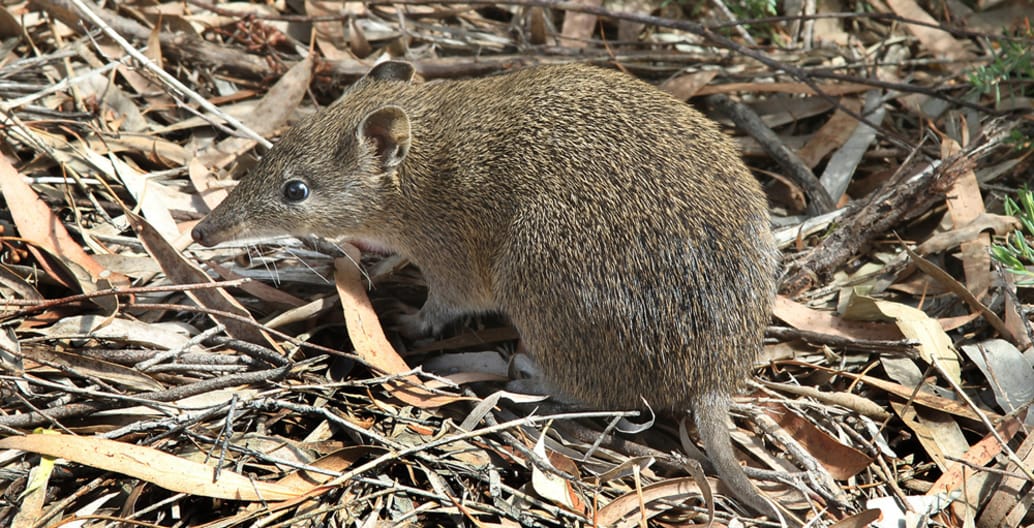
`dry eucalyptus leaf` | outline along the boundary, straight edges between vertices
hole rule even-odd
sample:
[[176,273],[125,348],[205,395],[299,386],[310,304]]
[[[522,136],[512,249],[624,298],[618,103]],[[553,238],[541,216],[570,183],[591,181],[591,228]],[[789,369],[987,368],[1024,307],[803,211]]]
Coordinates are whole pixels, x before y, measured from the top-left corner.
[[846,317],[838,317],[833,312],[816,310],[795,302],[785,296],[778,296],[774,306],[774,316],[784,321],[795,328],[821,333],[856,339],[893,340],[902,338],[902,332],[890,325],[872,322],[868,320],[852,320]]
[[[673,504],[678,504],[687,500],[700,497],[701,493],[699,485],[693,477],[682,477],[662,481],[642,487],[641,494],[636,490],[631,491],[617,498],[599,510],[595,518],[600,526],[611,526],[629,528],[640,525],[645,519],[649,519],[671,509]],[[645,503],[645,510],[640,507]],[[713,486],[715,482],[708,482]]]
[[[263,136],[269,135],[284,125],[297,108],[308,88],[311,80],[313,63],[311,55],[296,64],[278,80],[260,100],[251,113],[243,117],[242,122],[256,133]],[[218,142],[199,154],[202,164],[209,168],[226,166],[242,154],[255,147],[255,141],[249,138],[231,137]]]
[[207,497],[248,501],[275,501],[295,498],[303,494],[296,489],[272,483],[259,481],[224,468],[219,471],[219,479],[214,478],[216,467],[189,461],[153,448],[95,437],[48,434],[21,435],[0,439],[0,448],[21,450],[61,458],[91,467],[122,474],[143,480],[172,491]]
[[[342,248],[351,258],[335,258],[335,285],[341,300],[348,333],[357,354],[368,363],[385,374],[403,374],[412,370],[394,349],[385,336],[364,289],[363,280],[355,263],[360,261],[359,249],[347,244],[342,244]],[[443,384],[436,381],[424,382],[414,375],[409,375],[385,384],[395,397],[411,405],[421,408],[434,408],[467,398],[460,396],[432,392],[432,388],[442,388]]]
[[[531,482],[536,493],[542,497],[570,509],[575,509],[574,490],[569,482],[553,473],[544,471],[537,466],[533,464]],[[545,443],[546,434],[539,436],[533,450],[540,460],[550,460],[546,452]]]
[[[988,381],[997,402],[1005,413],[1012,413],[1034,400],[1034,364],[1013,345],[1002,339],[994,339],[971,345],[964,345],[960,348],[965,354],[980,370]],[[1034,426],[1034,412],[1027,411],[1025,423]]]
[[891,399],[890,406],[900,417],[903,423],[913,431],[915,437],[923,447],[925,452],[938,466],[943,472],[953,465],[949,458],[961,458],[969,448],[969,444],[964,435],[962,429],[954,417],[939,410],[910,406]]
[[[570,11],[566,11],[561,29],[561,42],[566,45],[575,48],[587,46],[595,31],[597,20],[597,16],[589,14]],[[576,0],[577,3],[589,6],[598,7],[602,4],[602,0]]]
[[952,378],[956,384],[961,385],[961,370],[959,356],[950,338],[938,322],[919,309],[889,301],[875,299],[860,295],[853,295],[844,317],[862,320],[888,320],[895,323],[906,338],[918,340],[917,349],[922,357],[929,363],[937,362],[948,376]]
[[0,190],[22,237],[48,250],[53,254],[77,264],[87,271],[95,282],[106,270],[83,250],[79,244],[71,238],[59,219],[54,216],[49,206],[43,202],[4,156],[0,156]]
[[784,406],[775,406],[770,404],[764,409],[769,416],[806,449],[836,480],[848,480],[864,470],[872,462],[871,458],[861,451],[841,442]]
[[[225,326],[228,334],[237,338],[253,343],[267,346],[274,350],[280,350],[279,345],[262,330],[249,313],[231,296],[220,288],[205,288],[188,291],[187,295],[200,305],[215,311],[232,313],[237,317],[226,317],[212,312],[211,317]],[[157,261],[168,278],[178,284],[204,284],[213,282],[196,264],[188,260],[143,218],[127,212],[134,229],[150,255]]]

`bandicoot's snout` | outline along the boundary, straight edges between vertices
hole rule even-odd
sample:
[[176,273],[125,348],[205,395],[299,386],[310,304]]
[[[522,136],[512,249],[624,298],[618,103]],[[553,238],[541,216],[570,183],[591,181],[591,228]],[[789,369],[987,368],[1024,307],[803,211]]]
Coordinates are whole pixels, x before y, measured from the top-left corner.
[[220,229],[212,220],[212,216],[210,215],[202,219],[191,231],[191,236],[194,241],[206,247],[211,247],[232,237],[228,235],[230,230],[224,228]]
[[207,238],[208,238],[205,227],[203,222],[196,225],[191,231],[191,236],[194,241],[206,247],[210,247],[214,244],[208,243]]
[[232,194],[192,228],[191,233],[192,240],[205,247],[212,247],[228,241],[246,239],[250,240],[260,236],[274,236],[288,233],[280,229],[270,229],[261,222],[256,222],[255,218],[262,218],[263,212],[253,213],[253,208],[245,201],[235,198]]

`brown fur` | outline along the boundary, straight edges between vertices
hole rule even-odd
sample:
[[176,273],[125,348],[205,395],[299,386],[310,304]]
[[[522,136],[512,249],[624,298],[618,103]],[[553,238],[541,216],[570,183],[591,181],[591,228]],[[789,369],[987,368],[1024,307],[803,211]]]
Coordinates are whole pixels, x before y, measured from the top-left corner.
[[[419,315],[430,330],[464,313],[498,311],[508,314],[553,387],[588,404],[608,408],[640,408],[644,398],[654,409],[695,410],[701,437],[720,475],[739,498],[764,513],[772,514],[736,463],[725,424],[729,395],[745,377],[759,353],[772,302],[777,265],[764,194],[739,157],[731,141],[699,112],[646,84],[619,73],[581,65],[545,66],[478,80],[411,83],[412,68],[403,63],[385,63],[355,85],[338,103],[292,128],[219,207],[194,230],[194,239],[208,245],[244,235],[343,235],[398,252],[420,266],[429,285],[429,300]],[[302,203],[289,203],[281,196],[285,181],[304,180],[312,193]]]

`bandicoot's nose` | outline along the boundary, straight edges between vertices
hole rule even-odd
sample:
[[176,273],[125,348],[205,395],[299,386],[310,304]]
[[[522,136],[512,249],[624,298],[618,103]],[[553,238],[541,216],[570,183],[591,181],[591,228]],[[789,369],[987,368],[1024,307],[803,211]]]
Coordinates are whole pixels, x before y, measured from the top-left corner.
[[215,244],[211,241],[211,237],[206,228],[206,222],[202,221],[195,226],[191,231],[191,236],[194,241],[206,247],[210,247]]

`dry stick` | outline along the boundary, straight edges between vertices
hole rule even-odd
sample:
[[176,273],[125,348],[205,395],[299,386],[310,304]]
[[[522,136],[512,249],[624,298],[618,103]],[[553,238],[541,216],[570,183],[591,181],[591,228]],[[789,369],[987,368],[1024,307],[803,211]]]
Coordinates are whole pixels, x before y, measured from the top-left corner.
[[[948,189],[948,185],[972,163],[963,155],[958,155],[943,163],[939,160],[932,161],[920,172],[905,179],[893,178],[880,191],[872,193],[867,201],[852,206],[841,222],[842,227],[833,232],[801,259],[791,264],[780,287],[782,293],[793,296],[811,288],[820,276],[824,275],[854,255],[874,237],[887,231],[921,203],[930,199],[929,189],[936,187],[939,195]],[[904,170],[907,164],[903,164],[900,170]]]
[[788,173],[789,178],[803,189],[808,198],[807,211],[810,216],[815,216],[835,210],[835,202],[812,171],[789,149],[782,143],[778,137],[762,120],[755,112],[745,105],[733,101],[723,94],[714,94],[704,99],[711,104],[759,142],[764,150],[770,154]]
[[[784,71],[816,89],[804,76],[864,84],[904,93],[916,93],[940,99],[958,106],[974,109],[992,115],[1005,114],[1000,111],[967,101],[946,96],[937,90],[925,87],[822,71],[815,71],[786,64],[744,47],[728,39],[714,35],[712,30],[727,27],[728,23],[705,26],[693,23],[630,13],[615,12],[600,8],[592,8],[569,2],[554,2],[546,0],[478,0],[471,2],[460,0],[403,0],[394,2],[387,0],[374,0],[370,5],[448,3],[479,4],[503,4],[548,7],[579,12],[587,12],[612,18],[630,20],[662,27],[681,29],[703,36],[719,45],[755,59],[771,68]],[[217,60],[212,58],[207,41],[199,40],[198,46],[184,45],[180,34],[172,35],[161,31],[162,44],[180,53],[179,59],[195,58],[210,65],[232,67],[249,76],[262,78],[275,73],[267,66],[261,67],[249,64],[255,57],[244,52]],[[482,75],[514,67],[530,57],[520,56],[482,58],[466,64],[468,69],[459,72],[456,62],[446,59],[421,61],[419,71],[427,78],[450,77],[458,75]],[[742,23],[767,23],[794,19],[845,18],[866,18],[891,21],[940,29],[956,35],[987,38],[993,40],[1010,40],[980,33],[953,29],[937,24],[909,19],[891,14],[839,14],[813,15],[794,17],[772,17],[739,21]],[[312,21],[334,21],[353,16],[344,14],[315,17],[283,15],[248,15],[220,8],[199,0],[191,0],[190,3],[223,15],[267,20]],[[113,25],[117,23],[120,30],[142,40],[146,40],[150,32],[135,22],[102,12]],[[327,61],[328,70],[344,76],[360,76],[366,72],[366,68],[353,62]],[[71,26],[75,21],[62,18],[61,9],[67,10],[68,0],[35,0]],[[833,105],[862,122],[873,126],[855,112],[845,109],[834,99]],[[820,90],[815,90],[818,95],[829,98]],[[902,145],[907,145],[907,141],[898,139]],[[233,48],[218,48],[229,52]]]
[[[84,500],[90,501],[89,497],[95,497],[104,492],[97,492],[103,486],[110,485],[109,479],[99,475],[84,485],[77,484],[70,493],[56,493],[48,500],[46,509],[33,515],[33,524],[26,524],[32,528],[39,528],[53,526],[61,526],[61,523],[53,524],[50,520],[59,515],[64,515],[76,510],[75,505]],[[76,515],[77,520],[80,515]]]
[[[531,424],[549,420],[559,420],[610,416],[623,414],[621,412],[601,411],[560,414],[548,416],[528,417],[519,419],[470,432],[466,432],[453,436],[447,436],[431,442],[407,448],[384,437],[379,437],[375,439],[398,450],[394,452],[389,452],[370,463],[345,473],[328,472],[319,468],[305,467],[306,470],[322,474],[330,474],[339,476],[334,481],[322,484],[309,492],[310,496],[318,495],[347,481],[363,481],[358,475],[383,463],[400,459],[411,454],[436,465],[439,459],[422,452],[450,443],[505,430],[524,424]],[[504,484],[496,482],[491,484],[528,502],[551,513],[556,517],[566,516],[585,522],[589,522],[584,516],[550,504]],[[338,423],[340,419],[324,410],[303,406],[295,406],[279,401],[270,404],[279,407],[296,409],[300,412],[313,412],[326,418],[333,417],[333,422]],[[475,471],[467,476],[490,484],[490,478],[482,472]],[[359,434],[373,438],[378,436],[370,431],[362,430]]]
[[[994,41],[1010,41],[1027,42],[1031,39],[986,33],[946,25],[942,23],[908,18],[892,13],[818,13],[814,14],[788,15],[740,19],[734,21],[709,24],[702,26],[712,30],[731,28],[744,25],[763,25],[795,21],[811,21],[825,19],[861,19],[892,22],[908,25],[922,26],[940,30],[957,37],[972,38],[984,38]],[[245,13],[224,8],[202,0],[186,0],[187,4],[196,6],[222,16],[262,20],[312,23],[341,21],[356,16],[348,13],[315,16],[254,13]],[[504,0],[492,2],[494,4],[524,5],[519,2]],[[477,3],[457,0],[451,3],[467,4]],[[371,2],[371,4],[392,3],[407,3],[405,2]],[[430,1],[426,3],[444,4],[449,3]],[[457,13],[463,8],[456,8]],[[622,18],[618,15],[611,18]],[[429,14],[419,16],[434,16]]]
[[[206,341],[240,352],[248,357],[274,365],[281,366],[289,363],[291,361],[275,350],[259,345],[238,339],[216,335]],[[218,328],[226,328],[221,324],[217,324],[213,329]]]
[[124,65],[125,57],[123,59],[111,62],[99,68],[92,69],[82,74],[72,77],[64,77],[60,81],[34,93],[30,94],[14,99],[8,101],[0,102],[0,109],[6,112],[12,109],[17,108],[46,96],[76,85],[81,82],[92,78],[98,75],[102,75],[117,67]]
[[[939,29],[959,36],[991,38],[995,36],[950,28],[939,24],[905,18],[892,14],[852,14],[805,15],[793,17],[771,17],[739,21],[735,24],[717,24],[707,26],[687,21],[680,21],[635,13],[621,12],[576,3],[552,0],[371,0],[367,5],[415,4],[499,4],[551,8],[637,22],[650,25],[684,30],[709,40],[719,46],[748,56],[776,71],[783,71],[807,84],[820,96],[832,102],[834,106],[863,123],[880,130],[858,113],[842,107],[836,99],[825,94],[811,78],[819,78],[858,83],[904,93],[916,93],[940,99],[955,105],[980,111],[992,115],[1000,115],[1004,112],[967,101],[946,96],[937,90],[925,87],[822,71],[813,71],[781,62],[717,34],[713,30],[748,23],[769,23],[795,19],[808,20],[827,18],[864,18],[890,21]],[[201,0],[187,0],[192,4],[225,16],[235,16],[269,20],[303,21],[308,22],[341,20],[353,15],[302,16],[280,15],[248,15],[223,9]],[[480,59],[472,64],[474,71],[463,72],[468,75],[479,75],[511,67],[520,61],[517,57],[504,58],[494,57]],[[419,72],[427,78],[454,76],[456,68],[447,61],[421,61]],[[355,76],[366,72],[354,64],[331,61],[327,63],[331,70],[347,76]],[[910,145],[906,139],[894,138],[902,145]]]
[[824,345],[835,348],[881,354],[891,354],[915,359],[919,357],[918,352],[914,349],[920,341],[911,339],[889,340],[878,340],[854,338],[850,338],[837,335],[780,326],[767,326],[764,336],[782,341],[800,340],[813,345]]
[[[414,454],[459,441],[467,440],[521,426],[529,426],[533,424],[557,420],[600,417],[610,417],[620,413],[608,411],[583,412],[565,413],[543,416],[530,416],[501,423],[472,431],[445,437],[429,442],[397,451],[387,453],[371,461],[347,471],[331,481],[320,486],[314,491],[337,486],[392,460],[396,460],[408,455]],[[580,515],[568,513],[573,517],[585,520]]]
[[892,492],[896,497],[901,505],[902,503],[908,511],[915,513],[914,508],[908,500],[907,494],[902,490],[898,484],[895,474],[887,463],[884,455],[881,450],[875,458],[876,466],[870,469],[883,478],[884,483],[890,487]]
[[[62,159],[54,149],[31,128],[24,123],[13,110],[8,110],[0,107],[0,129],[4,134],[17,140],[39,152],[43,152],[50,158],[55,160]],[[87,188],[82,182],[79,174],[72,168],[63,166],[64,173],[76,181],[81,187]]]
[[[354,361],[373,371],[387,374],[385,380],[398,381],[409,384],[412,377],[417,375],[441,381],[444,379],[423,371],[418,368],[405,373],[386,373],[360,356],[301,340],[257,322],[249,317],[230,312],[197,306],[160,303],[133,303],[134,307],[145,310],[166,311],[186,311],[221,317],[254,326],[273,336],[278,337],[301,348],[306,348],[328,354],[333,356],[346,358]],[[422,386],[421,389],[430,390],[437,394],[451,394]],[[277,355],[277,364],[288,360]],[[241,349],[241,351],[254,357],[258,357],[248,352],[252,349]]]
[[130,295],[150,293],[177,292],[213,288],[230,288],[239,286],[253,279],[247,278],[208,283],[201,283],[182,285],[172,285],[141,287],[115,288],[80,294],[49,300],[28,300],[6,299],[0,303],[0,310],[4,310],[5,306],[26,306],[20,310],[0,316],[0,323],[13,318],[43,311],[58,306],[107,296]]
[[840,220],[842,226],[820,242],[812,251],[791,265],[780,285],[780,291],[791,296],[811,288],[817,276],[827,274],[857,253],[864,245],[902,220],[906,220],[924,212],[935,202],[940,200],[960,174],[971,169],[977,161],[999,146],[1018,122],[998,122],[987,127],[987,133],[960,153],[943,160],[932,160],[919,173],[903,178],[899,177],[917,152],[912,152],[896,173],[879,191],[873,192],[865,202],[851,206],[851,211]]
[[835,502],[841,509],[850,504],[845,494],[827,469],[812,455],[788,432],[784,429],[770,416],[763,412],[759,412],[754,416],[754,420],[765,434],[779,442],[796,464],[804,469],[806,477],[815,485],[811,487],[826,499]]
[[270,148],[273,144],[252,130],[239,120],[223,112],[219,108],[166,72],[129,43],[91,8],[82,0],[69,0],[82,14],[125,50],[132,57],[157,77],[164,84],[182,96],[192,101],[213,114],[218,116],[243,136],[256,142],[265,148]]
[[[33,427],[64,419],[86,415],[94,412],[116,408],[123,401],[128,399],[136,403],[168,402],[211,391],[236,386],[280,379],[287,375],[291,367],[286,366],[280,368],[233,375],[202,381],[162,391],[153,391],[134,395],[130,397],[119,395],[108,395],[114,400],[77,403],[16,415],[0,416],[0,427],[23,428]],[[29,383],[40,383],[40,381],[29,378]],[[26,378],[16,378],[20,381],[26,381]],[[70,388],[62,386],[63,391]]]
[[735,22],[708,24],[706,27],[713,30],[727,28],[739,24],[761,25],[797,21],[812,21],[824,19],[839,19],[846,20],[863,19],[926,27],[946,32],[955,37],[970,38],[982,38],[993,41],[1026,42],[1032,42],[1030,38],[1017,37],[980,32],[952,26],[939,22],[933,22],[909,18],[892,13],[841,13],[824,13],[774,16],[746,19],[741,19]]
[[[49,145],[47,141],[41,138],[33,129],[26,126],[15,113],[13,109],[8,110],[0,108],[0,129],[39,152],[44,152],[51,160],[59,160],[63,159],[54,148]],[[95,208],[103,212],[103,208],[97,201],[96,197],[89,191],[89,187],[76,169],[69,164],[58,161],[63,176],[73,179],[77,186],[85,191],[88,198]],[[109,192],[111,197],[117,201],[117,194],[102,180],[97,181]],[[91,167],[97,168],[89,159],[80,158]],[[106,219],[108,214],[104,213]]]
[[[718,46],[751,58],[776,71],[782,71],[806,84],[820,97],[828,101],[840,110],[875,129],[881,130],[859,113],[840,104],[837,98],[825,93],[814,79],[822,78],[866,84],[872,86],[909,93],[919,93],[949,102],[956,105],[996,115],[1001,113],[978,104],[948,97],[934,90],[898,83],[820,71],[809,72],[804,69],[772,58],[765,54],[742,45],[713,31],[708,27],[695,22],[674,20],[635,13],[613,11],[605,8],[559,0],[369,0],[368,5],[394,4],[411,5],[462,3],[467,4],[504,4],[557,9],[567,11],[587,13],[603,17],[635,21],[644,24],[683,30],[703,38]],[[883,131],[886,138],[893,139],[903,146],[911,146],[911,141]]]
[[968,467],[975,472],[985,472],[1007,477],[1020,479],[1023,478],[1027,478],[1025,475],[1018,473],[993,467],[988,467],[984,465],[978,464],[965,459],[949,455],[944,455],[945,460],[951,461]]
[[[311,406],[298,405],[288,402],[276,401],[275,405],[279,408],[286,409],[296,413],[312,414],[321,416],[326,420],[341,427],[352,431],[360,436],[364,436],[398,451],[406,446],[374,432],[355,425],[339,417],[326,408],[319,408]],[[559,476],[568,480],[577,480],[575,477],[554,467],[546,461],[543,460],[506,431],[499,432],[508,445],[524,455],[542,471],[555,473]],[[499,425],[491,413],[487,413],[484,418],[489,426]],[[421,457],[421,452],[416,455]]]
[[[220,70],[253,78],[263,78],[275,73],[266,59],[239,50],[235,48],[210,42],[189,33],[161,31],[158,36],[164,53],[171,57],[181,60],[191,58],[214,70]],[[152,30],[137,22],[99,8],[97,16],[101,18],[117,32],[144,42],[148,41]],[[75,0],[33,0],[32,3],[39,5],[55,18],[72,28],[76,28],[81,22],[82,17],[77,14]]]
[[890,416],[889,412],[871,400],[848,392],[823,392],[816,388],[808,386],[794,385],[787,383],[778,383],[760,380],[757,384],[773,391],[811,398],[823,403],[838,405],[878,421],[887,420]]
[[711,0],[726,19],[728,19],[742,39],[749,45],[753,47],[758,45],[756,42],[744,26],[743,22],[739,20],[725,4],[722,0]]
[[313,343],[300,340],[287,334],[268,327],[248,317],[235,313],[190,305],[162,303],[135,303],[131,306],[144,310],[169,311],[185,311],[217,316],[233,320],[257,327],[273,336],[278,337],[296,346],[328,354],[337,357],[347,358],[375,371],[381,372],[377,368],[358,355],[348,353]]

